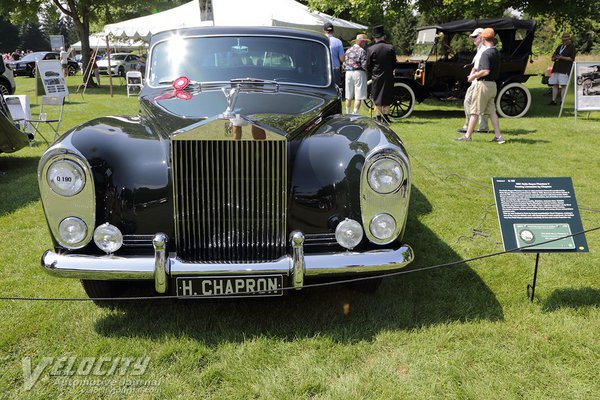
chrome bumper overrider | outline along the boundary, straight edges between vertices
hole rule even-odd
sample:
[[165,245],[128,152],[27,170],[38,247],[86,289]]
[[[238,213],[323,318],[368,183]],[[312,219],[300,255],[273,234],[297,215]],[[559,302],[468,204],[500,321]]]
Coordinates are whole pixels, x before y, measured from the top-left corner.
[[49,250],[42,255],[41,264],[45,271],[56,276],[95,280],[154,280],[157,293],[165,293],[167,289],[168,277],[208,275],[240,275],[283,274],[290,277],[290,285],[298,288],[303,286],[304,278],[319,277],[331,277],[347,275],[380,273],[400,269],[413,261],[413,252],[410,246],[404,245],[397,249],[385,249],[361,253],[353,252],[303,255],[304,236],[301,232],[295,231],[289,236],[293,255],[283,257],[275,261],[266,263],[245,263],[230,264],[208,263],[189,263],[181,261],[173,254],[166,254],[166,235],[159,233],[155,235],[153,242],[155,256],[140,256],[122,257],[111,255],[102,256],[68,255],[58,254]]

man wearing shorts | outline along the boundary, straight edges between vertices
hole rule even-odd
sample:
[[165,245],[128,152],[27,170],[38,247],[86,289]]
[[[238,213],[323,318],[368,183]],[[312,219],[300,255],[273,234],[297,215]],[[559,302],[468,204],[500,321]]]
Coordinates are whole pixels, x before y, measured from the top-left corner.
[[367,76],[366,72],[367,56],[364,48],[368,41],[366,34],[358,34],[354,45],[347,50],[345,54],[344,68],[345,72],[345,84],[346,112],[348,115],[354,98],[353,114],[358,114],[360,108],[361,102],[367,98]]
[[475,85],[473,91],[471,106],[469,123],[465,135],[454,140],[461,141],[470,141],[473,132],[479,116],[485,114],[489,115],[495,132],[495,137],[491,141],[500,144],[506,143],[500,133],[499,120],[495,106],[495,98],[497,91],[496,80],[498,79],[500,71],[500,55],[494,44],[495,31],[491,28],[485,28],[481,35],[486,50],[482,54],[479,63],[479,69],[468,76],[467,80]]
[[68,61],[68,52],[64,50],[66,49],[63,47],[61,47],[59,56],[63,72],[65,78],[69,76]]
[[561,38],[562,44],[556,49],[551,58],[554,63],[551,75],[548,82],[552,87],[552,99],[549,105],[556,105],[556,103],[559,87],[560,85],[561,92],[561,102],[563,101],[566,94],[566,88],[572,67],[576,54],[576,50],[571,42],[569,33],[563,33]]

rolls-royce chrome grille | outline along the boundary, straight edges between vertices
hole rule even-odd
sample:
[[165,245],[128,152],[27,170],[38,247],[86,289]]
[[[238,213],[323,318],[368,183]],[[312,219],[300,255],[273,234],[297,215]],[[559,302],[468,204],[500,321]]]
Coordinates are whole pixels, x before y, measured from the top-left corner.
[[263,262],[275,260],[283,256],[286,250],[287,149],[285,140],[173,140],[173,168],[176,222],[176,249],[179,259],[191,262]]

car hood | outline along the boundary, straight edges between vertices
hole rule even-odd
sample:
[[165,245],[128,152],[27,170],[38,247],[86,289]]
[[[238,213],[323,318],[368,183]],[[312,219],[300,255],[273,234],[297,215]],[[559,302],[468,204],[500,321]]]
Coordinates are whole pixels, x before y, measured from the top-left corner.
[[[330,91],[318,91],[310,92],[293,88],[281,88],[277,91],[255,91],[249,92],[241,91],[233,104],[233,113],[253,122],[271,127],[287,135],[292,134],[315,119],[320,117],[328,110],[337,104],[337,95],[333,95]],[[192,94],[189,100],[178,98],[176,91],[172,90],[162,91],[152,91],[141,96],[141,105],[142,113],[156,124],[165,128],[169,135],[176,130],[200,121],[223,114],[227,108],[227,100],[222,90],[209,90]]]

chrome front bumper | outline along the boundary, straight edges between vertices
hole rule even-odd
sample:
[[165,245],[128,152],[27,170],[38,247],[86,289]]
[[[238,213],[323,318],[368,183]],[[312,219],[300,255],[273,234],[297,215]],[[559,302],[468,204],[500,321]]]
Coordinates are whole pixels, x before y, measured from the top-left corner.
[[42,255],[41,264],[44,270],[54,276],[94,280],[154,280],[157,293],[166,293],[169,277],[209,275],[230,275],[234,276],[245,275],[278,274],[287,275],[290,279],[290,285],[299,288],[303,286],[305,277],[332,277],[348,275],[380,273],[400,269],[413,261],[413,252],[411,246],[403,245],[397,249],[385,249],[361,253],[353,252],[304,255],[304,235],[296,230],[289,236],[293,255],[283,257],[275,261],[266,263],[229,264],[209,263],[189,263],[181,261],[173,254],[166,254],[166,236],[161,233],[155,235],[153,242],[154,256],[140,256],[122,257],[111,255],[102,256],[68,255],[58,254],[49,250]]

